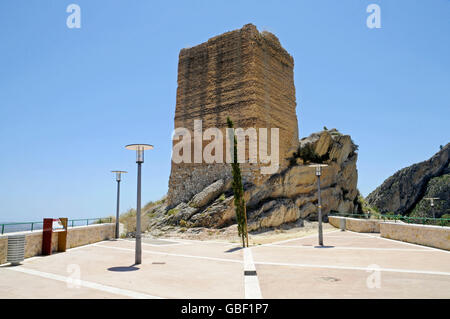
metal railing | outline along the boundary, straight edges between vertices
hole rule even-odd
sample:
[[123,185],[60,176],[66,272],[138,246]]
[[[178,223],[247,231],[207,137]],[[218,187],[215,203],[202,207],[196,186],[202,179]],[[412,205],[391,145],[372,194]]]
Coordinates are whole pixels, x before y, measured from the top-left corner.
[[[39,222],[27,222],[5,223],[0,223],[0,234],[8,233],[15,232],[27,231],[42,230],[43,220]],[[111,223],[113,218],[110,217],[100,218],[76,219],[68,220],[68,227],[86,226],[96,224]]]
[[329,214],[329,216],[348,217],[364,219],[376,219],[386,221],[400,221],[411,224],[433,225],[440,226],[450,226],[450,219],[448,218],[419,217],[405,216],[400,215],[376,214],[370,214],[365,213],[361,214],[347,213],[340,213],[334,212]]

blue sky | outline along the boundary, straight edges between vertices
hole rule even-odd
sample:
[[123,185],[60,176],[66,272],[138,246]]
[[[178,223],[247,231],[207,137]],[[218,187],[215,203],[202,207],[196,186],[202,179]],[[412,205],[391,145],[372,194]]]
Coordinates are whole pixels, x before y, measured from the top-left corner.
[[[0,221],[25,221],[57,216],[73,218],[96,217],[114,214],[116,185],[111,169],[129,170],[122,183],[121,211],[134,207],[136,200],[136,173],[135,154],[123,148],[128,143],[152,143],[156,149],[147,152],[143,170],[143,203],[160,198],[166,193],[170,171],[171,139],[175,106],[178,54],[180,49],[202,43],[211,37],[253,22],[259,29],[273,32],[293,57],[300,136],[306,136],[326,126],[350,135],[359,147],[359,189],[365,196],[397,170],[430,157],[449,141],[450,95],[450,0],[418,1],[366,1],[362,0],[324,1],[182,1],[4,0],[0,2],[0,168]],[[81,6],[81,29],[68,29],[66,8],[71,2]],[[373,2],[381,7],[381,29],[368,29],[366,7]]]

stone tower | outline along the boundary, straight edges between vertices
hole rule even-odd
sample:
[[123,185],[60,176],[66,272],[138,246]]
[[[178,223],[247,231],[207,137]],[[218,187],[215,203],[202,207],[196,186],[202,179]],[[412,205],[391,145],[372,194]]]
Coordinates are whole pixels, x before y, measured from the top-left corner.
[[[194,132],[194,120],[201,119],[203,131],[210,127],[218,127],[225,135],[226,121],[228,116],[233,120],[235,128],[279,128],[279,156],[280,170],[287,165],[286,154],[298,145],[298,129],[293,72],[294,60],[281,45],[277,37],[268,32],[260,33],[254,25],[248,23],[242,29],[228,32],[210,39],[206,42],[191,48],[181,50],[179,56],[177,93],[175,119],[175,128],[183,127]],[[230,164],[182,163],[172,163],[167,202],[170,208],[181,202],[186,202],[193,196],[218,179],[231,177]],[[258,184],[269,176],[260,176],[259,171],[250,171],[243,179]],[[205,141],[203,147],[209,142]]]

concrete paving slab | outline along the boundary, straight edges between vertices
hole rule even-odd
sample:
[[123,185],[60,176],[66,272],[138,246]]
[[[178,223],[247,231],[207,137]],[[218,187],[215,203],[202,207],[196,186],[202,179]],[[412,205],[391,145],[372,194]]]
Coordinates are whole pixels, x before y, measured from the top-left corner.
[[305,268],[267,265],[256,265],[262,294],[264,298],[300,299],[307,298],[344,298],[429,298],[450,298],[450,276],[443,276],[403,273],[379,272],[379,286],[370,277],[374,277],[374,272],[352,270]]
[[33,275],[12,271],[10,269],[0,268],[0,298],[5,299],[17,299],[30,298],[49,299],[59,298],[64,299],[68,298],[73,299],[83,299],[87,298],[92,299],[131,298],[131,297],[112,293],[96,289],[88,288],[81,286],[68,286],[67,282],[56,280],[51,280]]

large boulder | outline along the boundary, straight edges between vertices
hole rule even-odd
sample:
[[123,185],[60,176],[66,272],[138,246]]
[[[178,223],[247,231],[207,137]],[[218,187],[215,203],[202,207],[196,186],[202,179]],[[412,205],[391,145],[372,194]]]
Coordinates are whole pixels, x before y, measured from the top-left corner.
[[235,220],[235,213],[233,201],[234,201],[234,196],[230,196],[226,198],[219,198],[215,201],[209,206],[201,212],[193,216],[189,221],[189,225],[195,227],[202,227],[219,228],[231,225]]
[[422,198],[428,183],[432,178],[440,176],[445,172],[449,164],[450,154],[450,143],[449,143],[428,160],[409,166],[398,171],[393,175],[387,179],[371,193],[366,198],[368,204],[377,209],[382,213],[392,212],[404,215],[409,213]]
[[315,148],[315,152],[316,152],[318,156],[322,156],[326,154],[328,151],[333,141],[331,135],[326,131],[325,131],[321,134],[320,134],[319,138],[316,143]]
[[265,203],[257,210],[252,211],[248,215],[249,221],[248,226],[248,230],[251,231],[263,228],[276,227],[286,223],[294,222],[298,220],[300,216],[300,213],[298,208],[292,200],[285,198],[287,199],[275,199]]
[[224,179],[220,179],[208,186],[202,191],[194,196],[189,203],[189,206],[198,208],[204,206],[208,204],[222,193],[224,189],[225,184],[223,180]]

